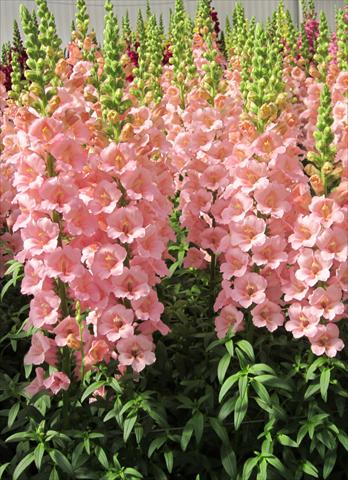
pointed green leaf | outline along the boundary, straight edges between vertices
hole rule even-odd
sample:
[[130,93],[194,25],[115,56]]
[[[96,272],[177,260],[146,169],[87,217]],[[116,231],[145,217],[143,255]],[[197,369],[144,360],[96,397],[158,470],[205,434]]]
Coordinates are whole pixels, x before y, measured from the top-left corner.
[[321,373],[320,378],[320,392],[322,397],[325,402],[327,401],[327,395],[330,382],[331,372],[329,368],[325,368]]
[[127,441],[132,431],[137,419],[137,415],[135,415],[125,419],[123,427],[123,436],[124,442],[128,442]]
[[45,446],[43,443],[39,443],[35,449],[34,451],[35,459],[35,464],[38,470],[40,470],[44,453],[45,453]]
[[29,466],[34,460],[35,457],[34,452],[30,452],[19,462],[13,474],[13,480],[17,480],[20,476]]
[[164,456],[166,464],[167,469],[169,473],[172,473],[174,460],[173,453],[172,451],[166,451],[165,453],[164,451]]
[[223,381],[227,370],[231,361],[231,357],[228,352],[220,359],[218,366],[218,371],[217,369],[219,383],[221,384]]
[[105,385],[106,382],[104,381],[96,381],[87,387],[83,393],[81,399],[81,403],[92,394],[99,388]]
[[221,461],[224,469],[231,479],[235,479],[237,475],[237,466],[235,453],[230,444],[224,444],[221,448]]
[[241,372],[238,372],[234,374],[226,379],[223,384],[220,390],[219,397],[219,402],[220,404],[226,394],[233,386],[238,380],[241,374]]
[[18,414],[20,407],[20,402],[18,402],[11,406],[8,416],[8,427],[11,428]]

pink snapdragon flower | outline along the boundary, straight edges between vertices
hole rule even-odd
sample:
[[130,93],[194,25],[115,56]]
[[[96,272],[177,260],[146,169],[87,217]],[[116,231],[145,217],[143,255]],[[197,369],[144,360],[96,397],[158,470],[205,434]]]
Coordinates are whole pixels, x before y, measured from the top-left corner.
[[254,303],[259,304],[263,303],[266,297],[265,292],[267,286],[267,282],[261,275],[254,273],[246,273],[243,277],[235,278],[233,288],[231,292],[231,296],[234,301],[239,303],[242,307],[247,308]]
[[122,207],[113,212],[107,219],[107,225],[108,223],[107,232],[108,236],[113,239],[118,239],[122,242],[127,243],[132,243],[137,238],[145,236],[145,229],[143,226],[143,217],[139,209],[134,206],[128,206],[126,207]]
[[314,354],[319,356],[325,354],[329,357],[335,357],[338,351],[341,351],[344,347],[344,343],[339,337],[339,330],[336,324],[330,323],[326,325],[319,325],[316,334],[312,337],[310,337],[311,347]]
[[220,313],[215,319],[215,330],[218,338],[220,339],[224,338],[230,328],[235,333],[244,329],[243,313],[238,310],[235,306],[231,305],[227,305],[222,309]]
[[153,353],[154,345],[150,338],[142,334],[138,335],[134,335],[120,340],[117,345],[117,349],[119,353],[118,359],[121,366],[132,366],[133,370],[138,373],[144,369],[146,365],[150,365],[155,362],[155,354]]
[[309,297],[309,302],[312,307],[318,310],[319,313],[325,318],[330,321],[334,321],[336,317],[344,313],[344,305],[341,300],[342,298],[342,290],[338,286],[334,285],[330,285],[327,289],[320,287],[314,290],[312,294]]
[[52,252],[56,249],[58,240],[59,228],[57,224],[53,222],[46,216],[35,221],[30,222],[22,231],[21,233],[23,241],[23,248],[32,256],[36,256],[43,253]]
[[31,341],[31,346],[29,350],[26,354],[24,358],[24,364],[30,364],[39,365],[45,362],[51,365],[55,365],[56,361],[56,353],[57,347],[54,341],[41,333],[42,332],[37,332],[33,334]]
[[320,319],[320,312],[316,309],[311,306],[305,306],[300,303],[296,302],[291,305],[290,306],[288,311],[289,315],[289,321],[286,322],[285,327],[286,330],[292,332],[294,338],[299,338],[303,336],[309,337],[313,337],[317,332]]
[[283,325],[285,320],[280,306],[277,304],[266,299],[264,302],[258,305],[251,310],[253,324],[258,327],[265,327],[271,332],[275,331],[279,326]]
[[61,372],[54,372],[48,377],[43,381],[43,386],[48,390],[49,390],[55,395],[62,390],[67,391],[71,383],[69,378],[65,373]]
[[268,237],[263,245],[259,246],[254,246],[252,250],[253,254],[252,258],[255,264],[259,266],[262,265],[266,265],[272,269],[277,269],[281,263],[286,262],[288,255],[285,251],[286,245],[286,241],[278,235],[272,237]]
[[297,279],[305,283],[310,287],[315,285],[319,281],[327,281],[330,276],[330,269],[332,265],[332,260],[325,259],[320,251],[314,251],[308,248],[303,248],[297,260],[299,267],[295,274]]
[[315,218],[319,220],[324,227],[328,228],[334,223],[342,223],[344,220],[344,214],[340,207],[334,200],[330,198],[320,197],[313,197],[312,201],[309,207],[312,214]]
[[303,247],[313,247],[315,244],[319,234],[321,230],[321,225],[319,220],[315,217],[311,215],[304,216],[300,215],[296,221],[294,225],[294,233],[288,237],[292,247],[296,250]]
[[124,306],[120,304],[112,307],[103,312],[99,321],[98,322],[98,331],[101,335],[105,335],[109,341],[115,342],[121,338],[126,338],[133,335],[134,331],[133,323],[134,315],[133,311],[124,307]]
[[266,240],[265,230],[266,228],[266,224],[264,220],[259,218],[252,214],[251,214],[246,217],[240,222],[230,224],[230,244],[235,247],[239,247],[243,252],[247,252],[254,246],[259,246],[263,245]]
[[54,291],[50,290],[40,290],[30,302],[30,307],[29,320],[32,325],[37,328],[41,327],[45,325],[52,325],[56,324],[59,318],[59,309],[61,301]]
[[124,248],[119,245],[115,244],[105,244],[100,248],[96,251],[92,265],[91,269],[94,275],[95,275],[101,279],[107,279],[112,276],[120,275],[123,273],[124,265],[123,263],[127,256],[127,252]]
[[81,252],[78,248],[74,248],[69,245],[61,247],[57,247],[55,251],[50,253],[46,258],[45,262],[47,269],[47,275],[50,277],[58,277],[64,282],[70,282],[83,274],[83,267],[81,264]]

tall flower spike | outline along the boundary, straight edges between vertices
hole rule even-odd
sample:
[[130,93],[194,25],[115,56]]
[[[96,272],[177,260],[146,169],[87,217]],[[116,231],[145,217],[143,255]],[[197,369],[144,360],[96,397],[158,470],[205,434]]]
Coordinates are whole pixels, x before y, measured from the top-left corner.
[[77,0],[76,9],[77,7],[76,14],[76,32],[78,43],[81,49],[83,47],[83,43],[87,35],[89,26],[89,17],[85,0]]
[[335,185],[336,180],[332,176],[334,166],[334,162],[336,150],[333,144],[334,136],[332,129],[333,120],[331,96],[329,88],[325,83],[321,91],[316,128],[314,133],[315,143],[315,152],[309,152],[307,156],[308,160],[316,166],[316,176],[320,174],[320,178],[323,188],[323,193],[328,194]]
[[11,83],[11,91],[9,91],[9,97],[17,102],[23,89],[22,74],[20,62],[20,55],[17,51],[13,51],[12,53],[11,66],[12,64]]
[[343,71],[348,71],[348,16],[347,14],[348,12],[346,7],[346,14],[344,9],[338,9],[336,16],[336,27],[337,43],[338,49],[337,56],[339,68]]
[[125,112],[129,106],[129,102],[123,100],[124,78],[124,74],[122,66],[120,62],[121,50],[117,20],[113,12],[113,7],[110,0],[106,0],[105,5],[106,14],[105,19],[103,48],[104,62],[104,66],[102,82],[100,86],[100,90],[101,94],[100,99],[102,107],[103,116],[106,126],[107,134],[117,142],[123,125],[120,118]]
[[132,33],[130,25],[128,9],[126,13],[126,14],[122,19],[122,37],[125,42],[129,45],[131,42]]
[[34,20],[27,8],[23,4],[20,7],[20,14],[22,26],[25,36],[24,46],[25,46],[28,57],[27,64],[27,69],[25,72],[25,77],[30,83],[30,92],[34,95],[32,98],[31,103],[34,108],[43,115],[46,115],[46,110],[49,100],[45,88],[46,85],[45,80],[45,54],[39,38],[39,33]]
[[319,34],[317,42],[317,48],[316,52],[314,56],[314,60],[316,61],[318,66],[318,70],[320,74],[321,81],[325,81],[326,74],[329,61],[330,57],[329,52],[330,34],[325,13],[321,10],[320,15]]
[[45,60],[45,81],[46,85],[52,82],[57,85],[58,77],[54,74],[55,67],[59,59],[63,57],[63,51],[60,49],[61,41],[58,36],[56,30],[54,15],[49,11],[46,0],[35,0],[38,7],[37,13],[40,21],[39,26],[39,39]]
[[184,109],[185,94],[189,86],[189,84],[195,73],[195,69],[192,51],[192,30],[187,13],[185,12],[184,5],[182,0],[176,0],[175,5],[175,10],[172,19],[171,40],[172,44],[171,48],[172,54],[171,63],[173,64],[174,74],[174,81],[180,92],[181,104]]
[[14,49],[18,52],[22,52],[23,49],[23,45],[19,28],[17,21],[15,19],[13,27],[13,45]]

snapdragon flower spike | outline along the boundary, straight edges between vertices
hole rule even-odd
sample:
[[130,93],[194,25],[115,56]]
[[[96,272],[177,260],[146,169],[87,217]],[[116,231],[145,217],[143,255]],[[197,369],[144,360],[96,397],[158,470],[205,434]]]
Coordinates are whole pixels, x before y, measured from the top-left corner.
[[348,18],[347,14],[348,10],[347,6],[343,9],[338,9],[336,15],[336,25],[337,47],[337,59],[339,67],[342,71],[348,71],[348,47],[347,43],[348,35],[347,28],[348,30]]

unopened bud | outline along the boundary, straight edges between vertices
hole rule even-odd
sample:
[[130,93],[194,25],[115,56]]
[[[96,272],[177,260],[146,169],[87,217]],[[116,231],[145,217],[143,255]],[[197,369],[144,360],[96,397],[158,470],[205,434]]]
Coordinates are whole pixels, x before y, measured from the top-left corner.
[[134,131],[132,125],[129,123],[127,123],[122,129],[120,136],[120,141],[123,142],[129,141],[134,135]]
[[54,96],[49,102],[48,106],[48,110],[50,114],[51,114],[57,109],[60,104],[60,98],[58,96]]
[[109,111],[107,115],[107,119],[111,124],[116,125],[119,121],[119,114],[115,111]]
[[305,173],[310,177],[312,177],[314,175],[319,175],[319,170],[312,164],[307,164],[304,168]]
[[76,338],[74,334],[69,334],[67,338],[67,343],[66,343],[69,348],[73,350],[79,350],[81,346],[81,342]]
[[310,183],[316,195],[322,195],[324,192],[324,186],[319,176],[320,175],[312,175],[309,180]]
[[327,176],[333,173],[333,167],[332,163],[326,161],[322,167],[321,171],[323,175]]

